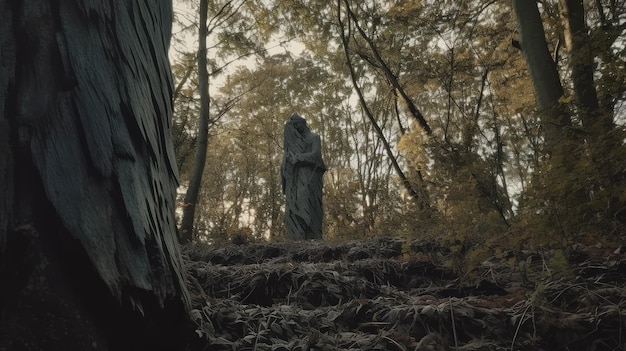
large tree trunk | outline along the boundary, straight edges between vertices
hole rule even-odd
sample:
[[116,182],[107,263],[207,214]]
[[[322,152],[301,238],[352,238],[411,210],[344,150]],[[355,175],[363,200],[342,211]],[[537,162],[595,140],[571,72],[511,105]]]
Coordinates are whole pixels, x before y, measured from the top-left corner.
[[531,0],[513,0],[513,7],[517,20],[519,31],[521,48],[532,80],[538,110],[542,115],[546,141],[547,144],[555,143],[561,136],[563,126],[570,125],[569,117],[559,109],[559,100],[563,95],[563,90],[556,65],[549,53],[542,22],[536,2]]
[[543,187],[542,191],[543,201],[553,225],[568,233],[579,230],[581,219],[590,212],[589,197],[585,184],[575,177],[581,173],[577,165],[584,156],[582,149],[584,142],[571,127],[570,115],[562,102],[563,90],[556,65],[549,53],[537,2],[530,0],[513,0],[513,6],[520,34],[520,45],[532,80],[537,105],[545,140],[544,151],[547,158],[542,171],[537,173]]
[[571,73],[578,111],[584,127],[588,130],[592,132],[596,130],[601,133],[607,133],[613,126],[613,122],[610,115],[600,113],[598,98],[593,78],[594,70],[593,55],[586,24],[583,4],[582,0],[561,0],[561,5],[563,9],[564,36],[569,55],[569,61],[572,72]]
[[201,183],[205,165],[207,152],[209,119],[209,98],[208,83],[209,77],[207,65],[207,28],[208,0],[200,0],[200,7],[199,36],[199,45],[197,61],[198,65],[198,79],[200,98],[200,111],[195,160],[184,200],[183,210],[183,214],[180,227],[181,237],[181,241],[186,244],[192,240],[194,221]]
[[626,223],[626,215],[622,214],[625,202],[621,195],[626,176],[623,170],[623,134],[615,128],[612,109],[600,105],[598,96],[594,81],[594,54],[585,20],[585,12],[582,0],[561,0],[565,39],[568,51],[577,112],[581,120],[587,136],[585,140],[591,157],[590,161],[594,166],[589,168],[595,172],[591,174],[599,180],[593,185],[600,185],[594,192],[597,200],[604,193],[608,207],[604,212],[605,218],[614,218]]
[[188,302],[183,263],[178,248],[174,215],[177,174],[170,132],[172,85],[167,54],[172,20],[171,1],[137,1],[119,2],[77,0],[57,1],[34,0],[25,2],[0,0],[0,350],[107,350],[184,349]]

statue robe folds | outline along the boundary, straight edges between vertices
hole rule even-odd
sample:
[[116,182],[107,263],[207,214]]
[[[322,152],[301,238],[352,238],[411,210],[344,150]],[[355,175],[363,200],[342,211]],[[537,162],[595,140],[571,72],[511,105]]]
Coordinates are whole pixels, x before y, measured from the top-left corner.
[[322,239],[322,220],[323,216],[322,197],[323,175],[326,170],[321,154],[321,140],[319,135],[311,133],[306,126],[304,119],[294,114],[286,124],[284,128],[284,154],[281,169],[281,174],[283,191],[286,197],[285,222],[289,239],[296,240]]

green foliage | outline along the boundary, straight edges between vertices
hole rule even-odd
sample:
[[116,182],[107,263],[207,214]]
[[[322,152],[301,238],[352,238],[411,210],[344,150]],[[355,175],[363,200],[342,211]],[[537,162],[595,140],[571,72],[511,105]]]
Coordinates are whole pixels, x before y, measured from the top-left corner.
[[[245,4],[239,18],[230,18],[228,30],[218,36],[225,45],[214,47],[213,64],[216,68],[232,57],[272,46],[286,38],[296,38],[306,49],[299,55],[285,51],[259,54],[245,66],[226,71],[213,95],[212,108],[228,111],[212,126],[206,181],[203,192],[203,231],[213,237],[227,237],[228,228],[250,227],[255,237],[282,238],[282,197],[278,175],[282,152],[282,126],[289,113],[301,112],[322,138],[323,156],[329,168],[324,181],[325,239],[343,239],[384,234],[413,238],[425,235],[435,237],[453,248],[464,248],[450,258],[449,264],[471,273],[471,267],[485,259],[491,247],[564,247],[574,242],[618,241],[624,234],[626,219],[626,155],[623,125],[625,84],[624,48],[615,41],[621,33],[615,20],[624,14],[624,9],[604,7],[604,19],[595,4],[586,7],[596,64],[596,86],[600,103],[597,120],[613,120],[615,127],[582,125],[582,107],[575,102],[567,52],[556,42],[564,33],[556,2],[543,3],[541,8],[549,49],[560,49],[557,67],[565,93],[556,109],[559,117],[571,122],[547,141],[546,120],[536,109],[531,80],[522,55],[510,42],[520,38],[508,3],[403,1],[392,4],[373,1],[351,2],[351,8],[366,36],[351,33],[349,53],[367,105],[412,186],[419,190],[419,200],[411,199],[395,174],[378,136],[354,97],[339,36],[336,2],[279,0]],[[184,175],[186,150],[193,146],[193,116],[195,112],[193,74],[176,101],[176,130],[181,136],[177,152]],[[433,130],[428,137],[412,117],[376,58],[368,39],[375,45],[381,58]],[[183,59],[173,67],[177,83],[183,80],[187,67]]]
[[552,272],[553,277],[558,277],[566,279],[571,279],[575,276],[570,265],[566,258],[564,251],[562,249],[558,249],[554,251],[553,256],[549,259],[548,265]]

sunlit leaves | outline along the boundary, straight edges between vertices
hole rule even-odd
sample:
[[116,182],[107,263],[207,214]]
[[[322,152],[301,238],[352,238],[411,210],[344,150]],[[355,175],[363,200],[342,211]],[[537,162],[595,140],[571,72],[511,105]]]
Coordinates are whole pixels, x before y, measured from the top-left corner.
[[[528,216],[544,215],[553,209],[550,198],[573,190],[559,185],[569,175],[588,193],[595,195],[588,207],[596,211],[593,219],[612,216],[608,208],[613,201],[608,194],[614,190],[617,198],[624,192],[594,170],[611,164],[611,180],[623,177],[616,171],[624,153],[613,147],[623,139],[616,130],[602,150],[608,161],[597,163],[588,157],[590,150],[572,148],[581,159],[575,168],[562,172],[554,179],[541,178],[549,168],[545,145],[545,123],[537,112],[533,89],[522,53],[512,43],[520,38],[509,4],[498,1],[350,1],[354,17],[350,25],[360,25],[366,36],[360,35],[353,26],[348,48],[358,84],[400,163],[413,182],[422,184],[430,193],[430,201],[439,213],[428,219],[416,220],[400,184],[389,168],[389,158],[381,153],[381,143],[354,97],[339,34],[337,2],[286,0],[260,1],[213,2],[214,42],[211,67],[216,71],[238,57],[248,58],[212,77],[215,89],[213,107],[231,107],[214,129],[214,163],[215,190],[220,189],[222,204],[244,207],[221,225],[227,230],[245,210],[253,214],[254,234],[280,233],[282,197],[276,173],[282,156],[282,127],[289,114],[297,111],[306,117],[312,129],[322,135],[324,158],[330,169],[325,177],[326,233],[355,235],[383,229],[412,234],[439,220],[442,235],[474,233],[476,238],[502,230],[508,225],[524,227]],[[623,32],[624,12],[621,1],[585,1],[596,66],[596,88],[604,111],[615,116],[617,123],[624,124],[625,78]],[[540,2],[550,52],[556,59],[566,93],[560,104],[578,122],[576,102],[565,98],[572,95],[567,52],[559,41],[563,29],[557,0]],[[387,67],[433,128],[432,137],[426,137],[413,121],[367,41],[371,39]],[[186,121],[183,112],[194,110],[194,76],[181,89],[177,120]],[[179,83],[186,74],[185,59],[172,67]],[[301,54],[287,50],[291,39],[305,49]],[[587,133],[575,125],[563,135]],[[207,208],[216,204],[218,192],[205,202]],[[552,213],[547,218],[565,218],[559,213]]]

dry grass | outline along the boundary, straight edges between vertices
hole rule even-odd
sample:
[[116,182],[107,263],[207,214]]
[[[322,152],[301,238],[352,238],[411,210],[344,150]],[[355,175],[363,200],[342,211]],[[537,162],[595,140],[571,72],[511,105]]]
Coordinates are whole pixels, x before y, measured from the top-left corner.
[[443,264],[449,261],[449,251],[436,245],[382,238],[373,240],[341,243],[312,242],[253,244],[209,249],[199,244],[184,248],[195,305],[192,315],[198,337],[195,350],[623,350],[626,336],[624,313],[626,308],[626,259],[623,254],[588,257],[568,266],[568,274],[560,274],[550,267],[550,253],[516,253],[516,257],[525,257],[523,266],[510,259],[510,254],[490,258],[468,272]]

